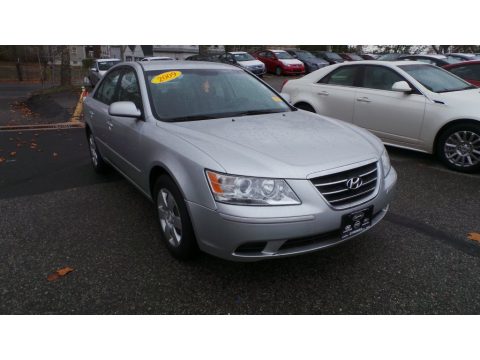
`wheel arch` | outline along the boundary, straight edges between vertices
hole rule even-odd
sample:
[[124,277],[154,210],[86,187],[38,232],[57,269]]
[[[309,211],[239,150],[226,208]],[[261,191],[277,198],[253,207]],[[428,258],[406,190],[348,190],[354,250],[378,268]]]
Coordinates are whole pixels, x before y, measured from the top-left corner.
[[464,118],[466,119],[458,119],[452,120],[442,126],[437,132],[434,140],[433,147],[433,154],[437,154],[438,141],[443,132],[450,128],[459,124],[473,124],[480,125],[480,121],[472,119],[468,119]]

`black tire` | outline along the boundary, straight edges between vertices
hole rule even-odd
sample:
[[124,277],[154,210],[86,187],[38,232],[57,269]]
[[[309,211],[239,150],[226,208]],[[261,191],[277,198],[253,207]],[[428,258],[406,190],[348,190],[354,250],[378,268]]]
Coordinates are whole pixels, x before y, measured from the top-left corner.
[[108,165],[104,160],[99,150],[98,149],[94,136],[91,132],[92,131],[87,131],[87,142],[89,149],[91,162],[94,169],[97,173],[103,174],[109,171],[111,169]]
[[466,173],[470,173],[480,171],[480,124],[470,123],[465,122],[456,124],[443,131],[438,138],[436,152],[440,160],[449,168],[453,170]]
[[310,105],[306,103],[299,103],[295,105],[296,108],[307,111],[314,113],[316,113],[315,109]]
[[275,73],[277,76],[281,76],[283,72],[281,68],[282,67],[278,67],[278,65],[275,70]]
[[[172,256],[180,260],[190,260],[194,258],[198,255],[199,251],[188,211],[183,197],[177,186],[169,176],[165,175],[161,175],[155,182],[153,194],[157,218],[159,223],[161,237],[163,242]],[[173,196],[174,204],[171,208],[171,219],[174,217],[179,217],[181,226],[179,228],[171,223],[175,222],[167,220],[165,215],[161,216],[162,210],[166,210],[169,195]],[[165,193],[168,198],[162,203],[161,198],[165,200]],[[174,234],[168,231],[169,227]],[[180,240],[177,239],[180,232]]]

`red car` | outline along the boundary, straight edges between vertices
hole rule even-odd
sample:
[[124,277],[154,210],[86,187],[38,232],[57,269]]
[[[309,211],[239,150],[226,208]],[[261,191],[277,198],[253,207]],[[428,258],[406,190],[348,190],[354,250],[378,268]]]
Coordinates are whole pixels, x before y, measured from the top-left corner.
[[277,75],[296,75],[305,73],[305,69],[304,65],[301,61],[296,59],[291,55],[287,52],[283,50],[261,50],[254,53],[253,54],[256,58],[265,64],[267,72],[274,73]]
[[480,60],[475,60],[473,61],[469,61],[452,64],[446,65],[442,67],[455,75],[459,77],[476,86],[480,86]]

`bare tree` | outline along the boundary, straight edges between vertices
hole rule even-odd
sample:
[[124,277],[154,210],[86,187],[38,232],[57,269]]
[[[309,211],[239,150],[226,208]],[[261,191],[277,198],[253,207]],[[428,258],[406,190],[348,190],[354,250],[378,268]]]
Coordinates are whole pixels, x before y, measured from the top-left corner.
[[62,86],[66,86],[71,85],[71,78],[70,57],[70,50],[68,46],[64,45],[60,46],[59,47],[59,51],[61,55],[60,81],[60,82]]
[[199,45],[199,55],[206,55],[204,56],[208,55],[209,49],[209,45]]

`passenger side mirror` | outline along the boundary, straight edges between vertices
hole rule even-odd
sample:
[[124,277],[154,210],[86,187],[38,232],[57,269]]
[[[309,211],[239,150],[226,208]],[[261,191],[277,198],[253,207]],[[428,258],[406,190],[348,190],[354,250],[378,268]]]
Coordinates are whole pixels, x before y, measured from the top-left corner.
[[114,116],[122,117],[137,118],[141,117],[141,112],[132,101],[119,101],[111,104],[108,109],[109,115]]
[[409,84],[405,81],[397,81],[399,82],[395,82],[392,87],[392,91],[407,93],[412,91],[412,89]]
[[98,70],[94,67],[90,69],[91,71],[95,72]]

